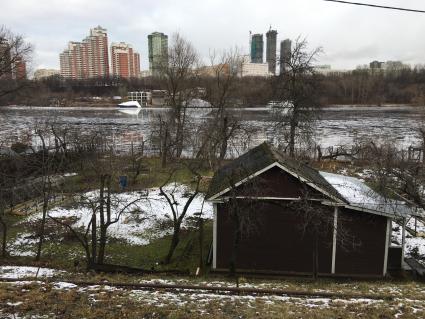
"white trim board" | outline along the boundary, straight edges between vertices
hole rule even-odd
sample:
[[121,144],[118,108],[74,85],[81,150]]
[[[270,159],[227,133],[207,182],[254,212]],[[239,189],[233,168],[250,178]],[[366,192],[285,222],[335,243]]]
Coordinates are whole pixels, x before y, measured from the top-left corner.
[[213,206],[214,215],[213,224],[213,263],[212,268],[214,269],[218,268],[216,267],[217,263],[217,216],[218,218],[217,211],[217,203],[214,203]]
[[333,231],[333,236],[332,255],[332,264],[331,273],[334,274],[335,274],[336,255],[337,241],[337,235],[338,217],[338,207],[335,207],[334,212]]
[[389,219],[387,216],[386,234],[386,238],[384,256],[383,275],[384,276],[386,276],[387,272],[388,254],[390,238],[391,225],[392,221],[390,217]]

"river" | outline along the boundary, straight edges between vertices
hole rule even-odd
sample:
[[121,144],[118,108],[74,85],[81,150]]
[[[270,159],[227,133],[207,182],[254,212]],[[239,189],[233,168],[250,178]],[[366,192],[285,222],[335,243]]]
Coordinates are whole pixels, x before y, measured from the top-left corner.
[[[92,107],[88,108],[78,107],[63,108],[47,107],[1,107],[0,112],[0,145],[23,137],[36,126],[48,121],[72,128],[81,132],[100,131],[104,132],[120,143],[125,143],[131,140],[140,138],[149,139],[152,129],[152,123],[159,114],[166,112],[164,108],[147,108],[142,110],[138,116],[127,115],[119,112],[113,108]],[[316,123],[314,131],[316,142],[323,147],[351,144],[357,138],[366,138],[376,141],[390,141],[400,147],[404,148],[419,142],[417,130],[425,121],[425,107],[396,106],[374,107],[342,106],[340,107],[324,107],[320,113],[320,118]],[[266,108],[246,108],[235,111],[244,123],[258,129],[252,141],[253,146],[272,136],[273,116]],[[191,115],[197,120],[207,117],[209,113],[209,109],[197,109],[191,111]]]

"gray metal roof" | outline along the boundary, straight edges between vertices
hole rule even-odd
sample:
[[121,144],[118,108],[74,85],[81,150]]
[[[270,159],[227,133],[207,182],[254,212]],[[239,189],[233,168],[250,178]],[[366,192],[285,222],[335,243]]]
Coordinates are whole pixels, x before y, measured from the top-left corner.
[[397,217],[406,217],[414,215],[419,216],[424,216],[424,212],[408,205],[404,202],[384,197],[374,191],[360,180],[355,178],[346,176],[319,171],[301,162],[288,157],[278,151],[267,143],[263,143],[232,161],[218,170],[211,181],[209,189],[206,198],[210,199],[215,196],[229,189],[234,185],[252,176],[275,163],[279,164],[301,180],[309,183],[328,197],[332,202],[352,208]]
[[345,204],[346,201],[326,180],[317,170],[299,161],[290,158],[281,153],[265,142],[256,147],[219,169],[215,174],[210,184],[209,190],[206,198],[210,198],[240,181],[251,176],[274,163],[278,163],[296,175],[299,179],[303,179],[319,188],[328,194],[336,198]]

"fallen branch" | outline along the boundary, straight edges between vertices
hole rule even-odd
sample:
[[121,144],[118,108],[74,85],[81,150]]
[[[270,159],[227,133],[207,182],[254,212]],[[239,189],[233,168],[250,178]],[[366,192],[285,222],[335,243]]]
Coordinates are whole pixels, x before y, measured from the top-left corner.
[[[201,291],[208,293],[227,293],[233,295],[269,295],[304,298],[322,298],[345,299],[360,299],[383,300],[394,300],[398,296],[392,296],[376,294],[345,293],[331,292],[316,292],[299,290],[273,289],[235,287],[215,286],[188,285],[176,284],[146,283],[123,283],[86,281],[72,280],[67,280],[63,282],[74,284],[78,286],[109,286],[118,288],[138,290],[165,290],[181,292],[184,290],[184,293],[197,293]],[[1,278],[0,282],[30,281],[29,278],[22,278],[18,279],[14,278]],[[34,283],[39,283],[42,281],[34,281]],[[424,298],[417,300],[425,300]],[[50,281],[49,283],[54,283]]]

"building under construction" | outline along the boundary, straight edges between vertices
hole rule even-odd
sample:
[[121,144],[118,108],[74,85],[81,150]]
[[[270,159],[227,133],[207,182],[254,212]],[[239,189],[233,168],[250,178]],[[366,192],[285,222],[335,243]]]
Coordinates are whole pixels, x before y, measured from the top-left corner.
[[277,39],[277,32],[276,30],[272,30],[270,29],[266,34],[266,61],[268,65],[268,69],[269,73],[274,74],[275,74],[276,70],[276,59]]
[[292,49],[291,50],[292,43],[290,39],[286,39],[286,40],[280,42],[280,74],[283,74],[288,68],[288,63],[289,65],[291,59]]
[[263,34],[253,34],[251,37],[251,41],[250,45],[251,49],[251,63],[263,63],[263,46],[264,48],[263,39]]

